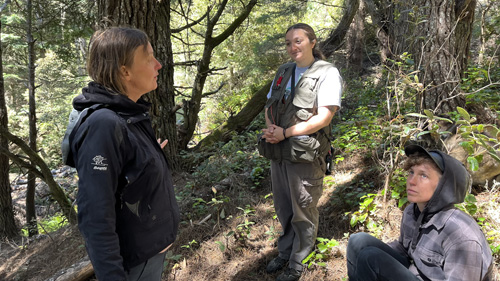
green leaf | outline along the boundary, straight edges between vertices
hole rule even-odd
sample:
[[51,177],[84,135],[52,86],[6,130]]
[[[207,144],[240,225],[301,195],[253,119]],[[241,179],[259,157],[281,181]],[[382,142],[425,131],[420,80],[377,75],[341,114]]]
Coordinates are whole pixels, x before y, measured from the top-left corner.
[[477,201],[476,197],[472,194],[471,195],[470,193],[466,195],[465,200],[467,202],[474,203],[478,202]]
[[417,136],[417,137],[421,137],[423,135],[430,134],[430,131],[422,131],[424,132],[420,132]]
[[460,144],[464,150],[468,152],[470,155],[474,153],[474,150],[472,145],[471,144],[471,143],[464,141],[465,142],[460,142]]
[[457,107],[457,111],[461,116],[463,118],[467,121],[470,122],[471,120],[471,118],[468,112],[464,109],[460,107]]
[[447,118],[440,117],[436,116],[434,116],[434,119],[442,121],[445,121],[449,123],[453,123],[453,121]]
[[424,111],[425,115],[429,118],[427,119],[433,120],[434,118],[434,114],[429,110],[428,109],[424,109]]
[[483,154],[478,154],[480,155],[476,155],[475,157],[478,162],[478,163],[482,163],[484,155],[483,157]]
[[477,206],[475,204],[471,204],[466,206],[467,211],[470,215],[474,215],[477,211]]
[[328,250],[328,247],[326,245],[322,244],[318,244],[317,246],[319,251],[321,252],[319,253],[323,253]]
[[497,161],[500,162],[500,157],[495,153],[488,152],[489,155]]
[[408,201],[407,197],[403,197],[405,198],[401,198],[398,202],[398,207],[401,208],[404,204],[408,202]]
[[302,262],[302,264],[306,264],[315,254],[314,250],[313,252],[310,253]]
[[474,157],[468,157],[467,159],[467,163],[468,163],[471,170],[472,171],[477,171],[478,169],[479,164],[476,158]]
[[406,114],[406,116],[414,117],[427,118],[427,117],[428,116],[417,113],[408,113],[410,114]]
[[224,244],[222,243],[224,242],[219,241],[215,241],[216,244],[219,245],[219,250],[222,252],[226,251],[224,250],[226,249]]
[[358,219],[356,215],[352,215],[350,222],[351,227],[353,227],[357,224],[358,220]]
[[361,214],[363,215],[359,216],[359,221],[363,223],[366,219],[368,215],[369,214]]
[[372,203],[374,198],[368,198],[364,200],[361,204],[362,206],[366,207]]
[[463,120],[459,120],[454,124],[461,125],[465,125],[469,124],[467,121]]

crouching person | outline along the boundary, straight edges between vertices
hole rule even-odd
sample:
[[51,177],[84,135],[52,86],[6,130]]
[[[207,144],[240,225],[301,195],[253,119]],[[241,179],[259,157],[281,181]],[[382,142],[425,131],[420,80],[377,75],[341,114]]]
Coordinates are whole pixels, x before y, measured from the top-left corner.
[[453,205],[462,202],[470,185],[470,176],[461,162],[441,151],[428,151],[416,144],[405,147],[405,153],[408,157],[403,167],[408,173],[406,188],[408,200],[412,203],[404,210],[399,239],[387,244],[366,233],[353,234],[349,240],[347,250],[347,264],[349,281],[386,280],[457,280],[478,281],[493,280],[492,271],[492,254],[484,235],[474,219]]

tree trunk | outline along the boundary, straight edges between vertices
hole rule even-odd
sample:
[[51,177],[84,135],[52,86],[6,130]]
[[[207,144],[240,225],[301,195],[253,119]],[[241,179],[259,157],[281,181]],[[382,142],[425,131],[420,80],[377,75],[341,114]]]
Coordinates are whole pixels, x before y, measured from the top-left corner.
[[428,19],[418,21],[416,26],[417,40],[413,50],[417,63],[417,69],[421,69],[419,76],[420,81],[424,83],[426,89],[417,101],[417,107],[420,111],[424,109],[431,109],[437,114],[455,110],[457,106],[464,107],[465,99],[460,93],[460,83],[467,66],[476,0],[450,0],[446,1],[428,0],[423,0],[416,3],[419,8],[416,13],[417,19],[421,18]]
[[346,37],[346,47],[348,55],[348,63],[347,68],[356,73],[361,73],[363,68],[364,48],[365,48],[364,41],[364,20],[365,16],[364,9],[364,4],[361,0],[358,11],[355,16]]
[[[32,0],[27,0],[27,33],[28,55],[28,77],[29,99],[29,145],[32,150],[37,152],[37,142],[36,144],[37,135],[36,120],[37,122],[36,113],[35,88],[35,55],[34,47],[35,41],[32,35]],[[28,178],[26,200],[26,219],[29,236],[31,237],[38,234],[37,222],[35,204],[35,198],[36,178],[32,173],[28,173]]]
[[[4,154],[0,153],[0,238],[15,238],[18,234],[14,216],[9,178],[9,158]],[[3,73],[2,46],[1,37],[0,40],[0,129],[8,130],[8,117],[5,96]],[[1,134],[0,135],[0,150],[8,150],[8,139]],[[0,34],[1,30],[1,20],[0,22]]]
[[407,1],[398,1],[382,0],[378,1],[370,0],[363,0],[366,10],[370,16],[376,28],[376,37],[378,42],[381,61],[384,65],[388,59],[397,59],[397,56],[408,50],[408,38],[412,36],[409,32],[409,14],[413,9],[412,3]]
[[327,58],[332,55],[335,51],[341,47],[345,36],[352,22],[354,17],[359,9],[360,0],[349,0],[346,4],[345,10],[346,10],[344,14],[336,28],[331,31],[329,35],[324,41],[320,43],[319,47]]

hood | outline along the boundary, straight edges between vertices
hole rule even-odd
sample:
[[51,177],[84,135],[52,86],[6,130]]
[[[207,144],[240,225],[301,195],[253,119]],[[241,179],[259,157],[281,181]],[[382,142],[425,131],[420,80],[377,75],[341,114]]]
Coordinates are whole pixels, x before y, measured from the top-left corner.
[[129,114],[131,115],[146,112],[150,109],[150,104],[141,98],[136,102],[135,102],[124,95],[116,93],[112,93],[101,85],[95,82],[90,82],[87,87],[83,88],[81,94],[74,98],[73,102],[73,106],[76,110],[81,111],[84,109],[96,104],[103,104],[105,107],[121,114]]
[[[416,219],[416,229],[420,230],[420,226],[423,222],[427,221],[436,213],[442,210],[452,208],[455,204],[462,203],[464,200],[467,192],[471,186],[471,177],[463,164],[456,159],[438,150],[426,150],[422,147],[418,145],[410,145],[405,148],[405,154],[410,155],[416,152],[421,152],[431,158],[442,171],[442,175],[434,192],[431,198],[422,212],[417,211],[414,213],[418,216]],[[411,246],[415,250],[419,235],[419,231],[415,231],[413,237]],[[416,204],[413,204],[414,209],[417,210]]]
[[446,208],[451,207],[455,204],[461,203],[463,202],[467,192],[470,188],[472,182],[470,178],[470,175],[463,164],[456,159],[440,151],[434,150],[429,151],[434,152],[438,154],[442,157],[444,166],[443,174],[433,195],[424,209],[424,213],[432,214],[440,211]]

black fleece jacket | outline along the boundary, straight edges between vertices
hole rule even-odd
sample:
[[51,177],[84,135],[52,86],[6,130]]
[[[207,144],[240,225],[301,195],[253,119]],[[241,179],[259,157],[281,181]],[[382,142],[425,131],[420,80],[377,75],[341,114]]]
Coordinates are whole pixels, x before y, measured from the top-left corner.
[[113,280],[126,280],[125,271],[149,259],[174,242],[178,228],[179,212],[171,176],[166,159],[152,129],[148,112],[150,105],[141,99],[136,103],[122,94],[112,94],[99,84],[91,82],[73,102],[73,107],[79,111],[98,103],[105,107],[92,113],[78,129],[70,144],[72,154],[79,177],[79,188],[77,197],[79,228],[85,240],[87,249],[97,277],[100,281]]

